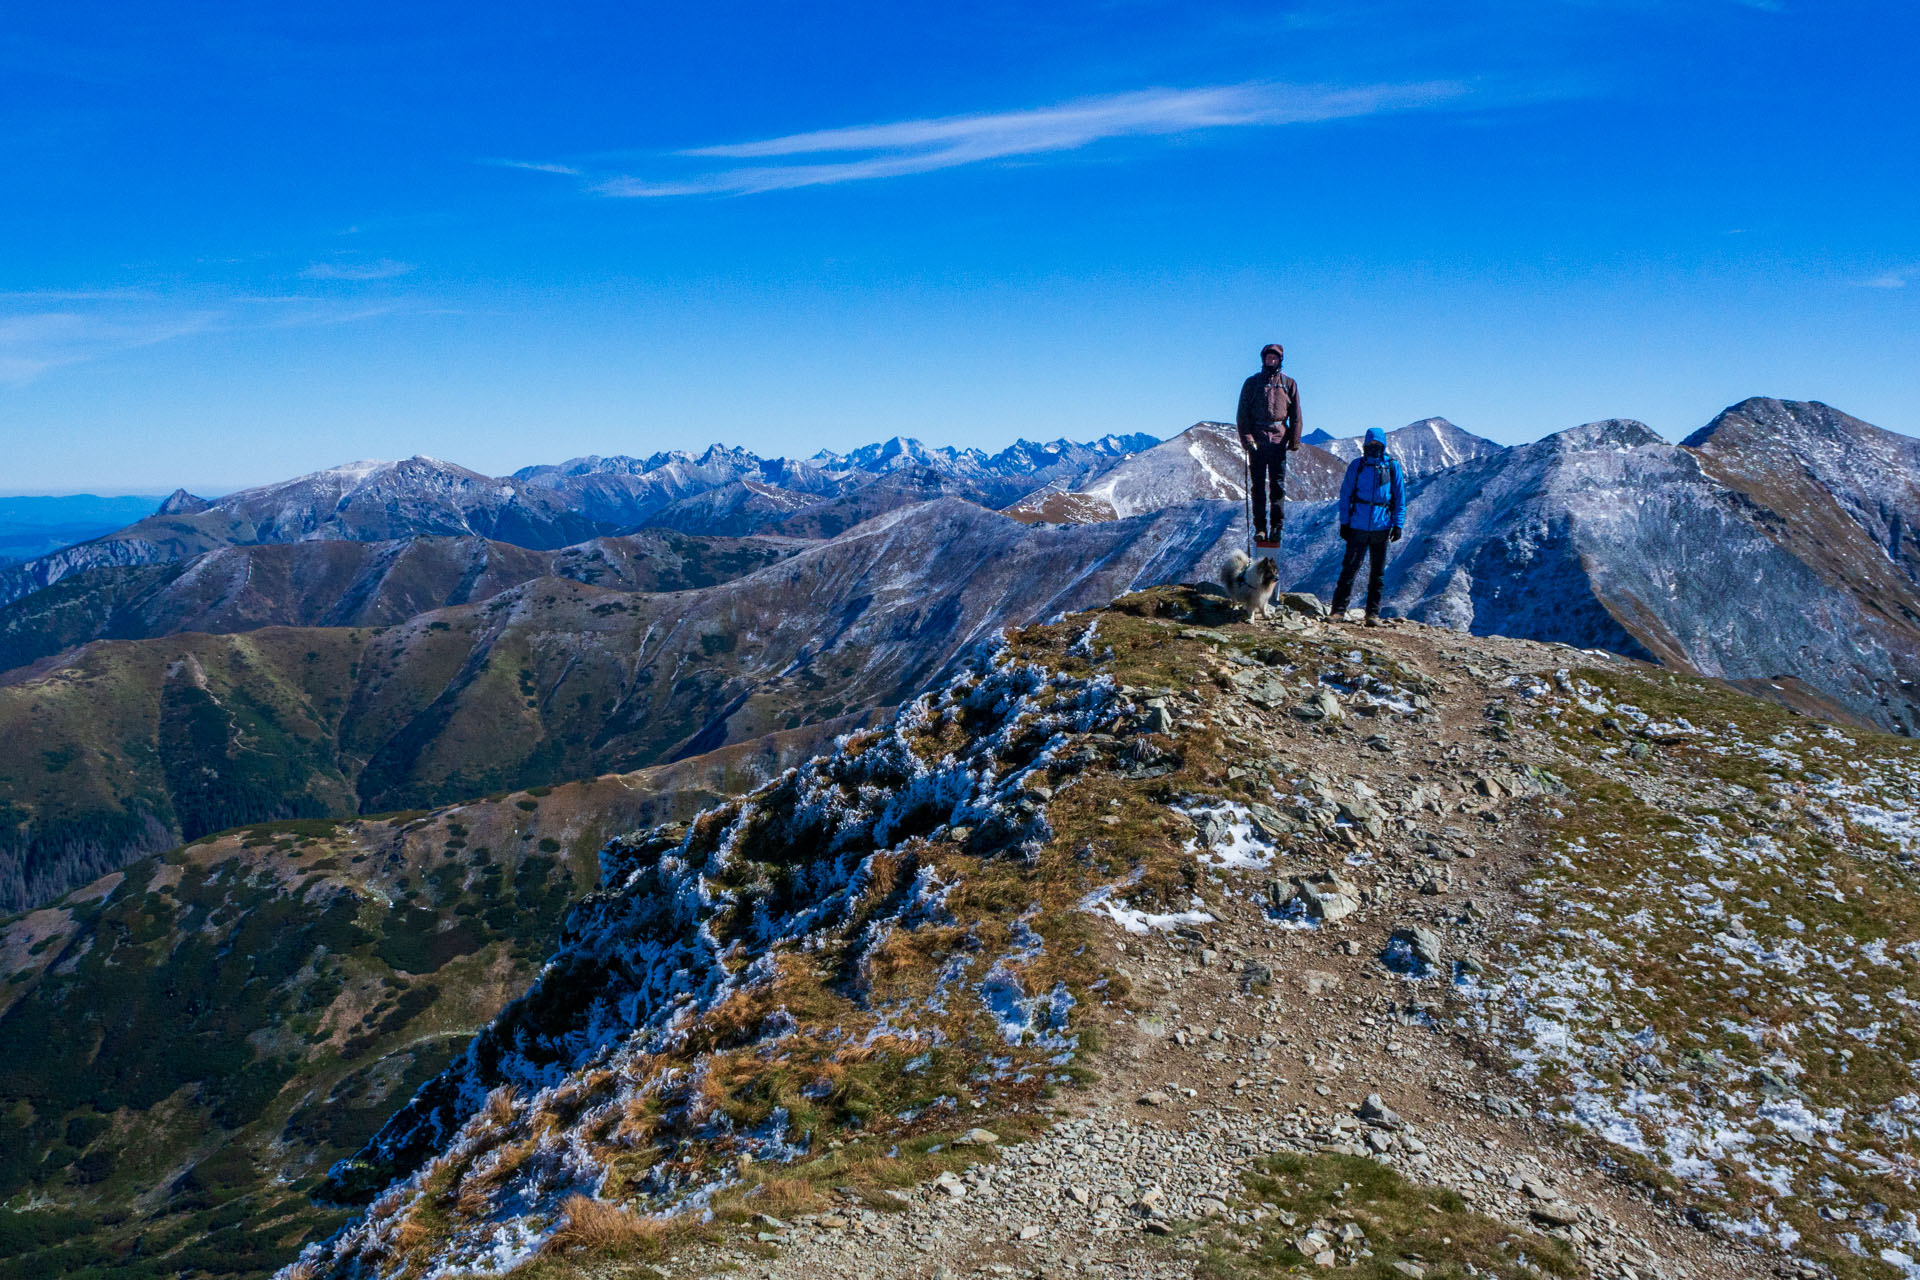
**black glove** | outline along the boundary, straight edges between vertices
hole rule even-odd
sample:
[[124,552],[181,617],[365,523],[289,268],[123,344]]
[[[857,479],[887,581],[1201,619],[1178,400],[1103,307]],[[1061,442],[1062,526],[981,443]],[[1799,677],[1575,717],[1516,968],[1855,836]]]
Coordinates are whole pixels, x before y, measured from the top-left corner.
[[1389,529],[1388,538],[1389,542],[1396,542],[1400,540],[1402,536],[1402,528],[1395,526]]

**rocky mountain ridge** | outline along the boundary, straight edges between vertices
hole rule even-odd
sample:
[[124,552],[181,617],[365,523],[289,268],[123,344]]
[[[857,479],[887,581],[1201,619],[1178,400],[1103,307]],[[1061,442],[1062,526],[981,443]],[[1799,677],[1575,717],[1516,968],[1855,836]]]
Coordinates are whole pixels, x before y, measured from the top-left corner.
[[[1037,490],[1004,510],[1016,519],[1032,523],[1080,524],[1123,518],[1198,499],[1244,503],[1247,491],[1246,459],[1233,426],[1224,423],[1199,422],[1178,435],[1111,466],[1078,489],[1060,484]],[[1336,495],[1344,470],[1344,462],[1316,447],[1306,444],[1289,456],[1286,490],[1289,499],[1310,500]]]
[[790,539],[705,538],[652,528],[633,535],[595,539],[556,551],[538,551],[476,537],[421,537],[379,542],[335,540],[226,547],[183,560],[82,571],[0,609],[0,684],[29,677],[21,668],[97,639],[140,640],[181,633],[238,634],[266,627],[374,627],[395,625],[436,609],[490,599],[501,591],[547,575],[623,591],[676,591],[715,585],[797,552],[806,544]]

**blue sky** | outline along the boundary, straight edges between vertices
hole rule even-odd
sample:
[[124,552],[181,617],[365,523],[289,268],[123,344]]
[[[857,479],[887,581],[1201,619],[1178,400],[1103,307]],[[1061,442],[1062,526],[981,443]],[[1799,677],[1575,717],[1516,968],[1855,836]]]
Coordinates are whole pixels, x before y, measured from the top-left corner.
[[1920,113],[1909,85],[1920,19],[1891,0],[1518,0],[1496,3],[1107,3],[616,6],[97,4],[28,0],[0,35],[0,492],[222,490],[357,458],[429,453],[491,472],[584,453],[640,453],[723,440],[794,455],[901,433],[966,445],[1180,427],[1228,412],[1262,342],[1285,341],[1311,426],[1346,433],[1437,414],[1509,443],[1603,416],[1637,416],[1674,439],[1747,394],[1822,399],[1885,427],[1920,434]]

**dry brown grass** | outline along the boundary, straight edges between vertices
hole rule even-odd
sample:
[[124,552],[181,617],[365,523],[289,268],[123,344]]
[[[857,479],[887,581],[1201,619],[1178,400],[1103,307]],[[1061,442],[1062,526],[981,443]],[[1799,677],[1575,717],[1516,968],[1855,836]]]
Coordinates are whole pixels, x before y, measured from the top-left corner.
[[494,1207],[490,1193],[467,1182],[463,1182],[454,1200],[454,1211],[460,1217],[470,1219],[479,1219],[488,1216]]
[[758,1183],[757,1188],[745,1202],[753,1211],[783,1218],[805,1213],[823,1211],[828,1205],[827,1198],[816,1184],[803,1178],[769,1178]]
[[542,1246],[542,1253],[565,1254],[577,1251],[600,1255],[650,1255],[657,1252],[670,1227],[661,1220],[642,1217],[623,1206],[612,1204],[584,1195],[574,1195],[563,1203],[564,1221]]
[[498,1129],[503,1129],[512,1122],[514,1117],[515,1091],[511,1085],[503,1085],[490,1092],[482,1111],[482,1116],[489,1126]]
[[389,1237],[389,1243],[392,1253],[397,1256],[405,1256],[427,1242],[432,1234],[430,1228],[416,1217],[410,1216],[398,1224]]
[[650,1098],[628,1103],[624,1114],[617,1122],[606,1140],[613,1145],[625,1148],[635,1148],[650,1143],[661,1127],[661,1117],[649,1108]]
[[538,1148],[537,1140],[529,1139],[501,1147],[467,1173],[460,1186],[462,1193],[487,1194],[509,1181],[525,1164]]

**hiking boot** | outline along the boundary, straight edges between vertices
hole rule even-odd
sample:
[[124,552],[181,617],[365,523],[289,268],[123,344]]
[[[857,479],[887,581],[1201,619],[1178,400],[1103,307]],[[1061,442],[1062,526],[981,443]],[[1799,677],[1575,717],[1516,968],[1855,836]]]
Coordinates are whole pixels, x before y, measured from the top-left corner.
[[1365,627],[1377,627],[1382,625],[1381,619],[1377,613],[1369,612],[1365,615],[1364,622]]

